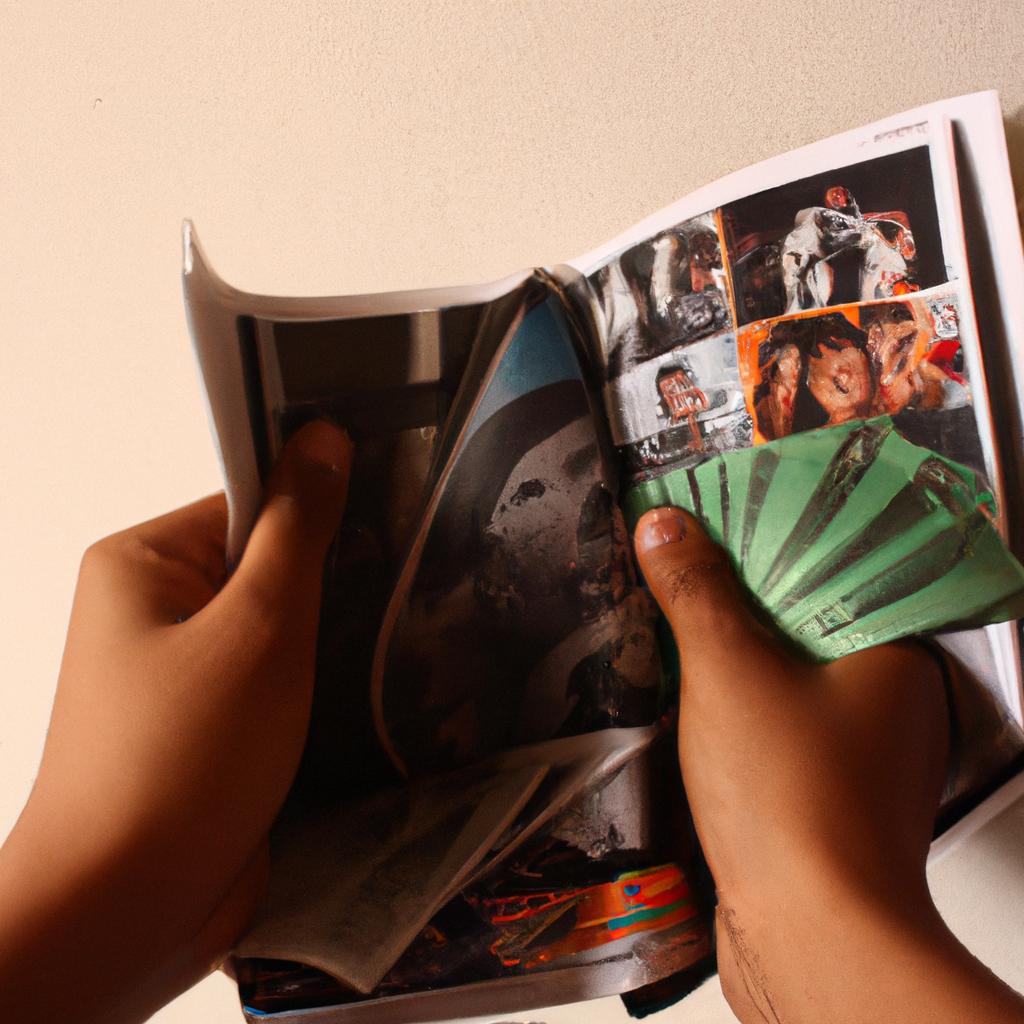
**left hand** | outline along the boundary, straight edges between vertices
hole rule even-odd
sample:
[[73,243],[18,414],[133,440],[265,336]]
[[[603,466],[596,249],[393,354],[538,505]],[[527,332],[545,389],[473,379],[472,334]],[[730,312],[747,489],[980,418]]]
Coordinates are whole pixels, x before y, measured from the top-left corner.
[[221,962],[249,920],[265,885],[266,835],[293,781],[305,740],[312,696],[323,561],[344,505],[353,448],[345,435],[323,422],[302,429],[286,448],[268,488],[267,500],[237,570],[227,579],[224,548],[227,513],[221,494],[97,542],[83,557],[44,757],[29,802],[0,853],[0,982],[6,1018],[19,1021],[132,1022],[142,1020]]

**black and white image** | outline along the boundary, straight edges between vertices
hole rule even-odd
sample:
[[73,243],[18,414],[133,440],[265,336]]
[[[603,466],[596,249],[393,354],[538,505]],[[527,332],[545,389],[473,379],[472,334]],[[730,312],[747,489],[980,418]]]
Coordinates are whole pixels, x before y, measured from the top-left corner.
[[607,379],[613,380],[637,366],[676,347],[729,329],[732,325],[719,237],[713,213],[704,214],[661,232],[628,249],[589,276],[604,325],[604,360]]

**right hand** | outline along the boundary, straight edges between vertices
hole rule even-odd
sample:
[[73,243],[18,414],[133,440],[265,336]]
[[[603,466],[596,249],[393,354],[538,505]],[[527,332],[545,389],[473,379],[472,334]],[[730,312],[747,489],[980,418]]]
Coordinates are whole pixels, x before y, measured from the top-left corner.
[[[644,514],[634,531],[638,560],[649,587],[673,629],[680,656],[679,758],[694,823],[717,888],[718,963],[723,991],[740,1020],[791,1024],[796,1021],[941,1020],[951,1004],[938,985],[927,986],[901,1016],[899,996],[906,998],[914,965],[941,963],[943,971],[982,969],[945,929],[928,895],[925,865],[946,773],[950,728],[942,674],[936,659],[920,644],[908,642],[876,647],[827,664],[813,664],[787,649],[753,616],[724,551],[712,542],[694,517],[676,508],[660,508]],[[973,991],[971,1020],[1020,1020],[1015,994],[997,982],[1000,991],[986,1014]],[[1012,1016],[998,1014],[1008,992]],[[898,973],[886,975],[886,962]]]

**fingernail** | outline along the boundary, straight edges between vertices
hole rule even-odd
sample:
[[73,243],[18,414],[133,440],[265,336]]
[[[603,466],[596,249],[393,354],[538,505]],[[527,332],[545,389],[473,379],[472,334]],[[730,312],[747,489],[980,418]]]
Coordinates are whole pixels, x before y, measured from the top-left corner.
[[662,507],[645,514],[637,528],[635,541],[638,551],[647,552],[664,545],[679,543],[684,540],[687,530],[685,515],[680,509],[672,507]]
[[340,474],[349,461],[352,447],[352,443],[345,431],[326,420],[318,420],[305,425],[293,435],[289,442],[289,447],[293,448],[294,454],[302,463]]

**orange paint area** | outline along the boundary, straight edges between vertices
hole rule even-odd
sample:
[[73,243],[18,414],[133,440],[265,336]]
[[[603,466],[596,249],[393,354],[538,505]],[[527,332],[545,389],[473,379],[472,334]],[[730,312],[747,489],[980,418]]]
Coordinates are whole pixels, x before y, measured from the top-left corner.
[[681,870],[674,863],[647,870],[622,874],[612,882],[575,890],[560,890],[479,901],[479,908],[500,934],[490,948],[506,967],[518,966],[528,970],[543,967],[570,956],[599,950],[602,946],[639,933],[654,933],[687,923],[699,924],[698,911]]
[[703,449],[703,441],[696,417],[708,408],[708,400],[705,394],[682,369],[676,369],[671,373],[658,379],[657,384],[662,399],[669,413],[671,425],[676,426],[686,420],[691,434],[693,446],[699,451]]
[[[847,304],[755,321],[737,331],[738,361],[745,401],[754,423],[753,440],[756,445],[807,428],[792,420],[800,389],[814,390],[814,398],[821,407],[822,427],[861,417],[898,414],[905,408],[941,408],[948,381],[966,390],[968,381],[953,367],[960,354],[959,309],[953,289],[943,293]],[[835,376],[835,388],[841,391],[832,405],[826,387],[832,384],[829,366],[817,376],[825,382],[818,385],[810,364],[827,348],[836,351],[843,347],[857,350],[845,361],[854,367],[844,371],[849,375],[860,367],[864,381],[855,381],[867,396],[858,406],[852,400],[843,406],[842,395],[850,393],[851,383]],[[832,332],[826,326],[842,328]]]

